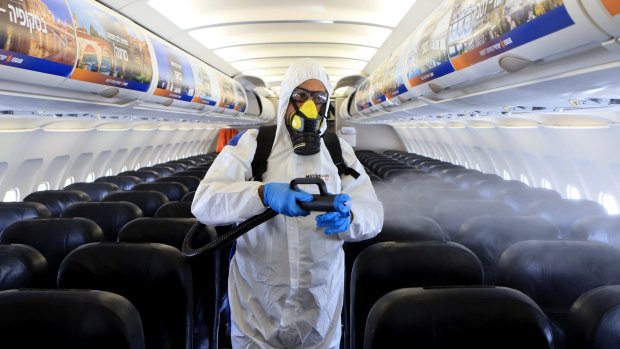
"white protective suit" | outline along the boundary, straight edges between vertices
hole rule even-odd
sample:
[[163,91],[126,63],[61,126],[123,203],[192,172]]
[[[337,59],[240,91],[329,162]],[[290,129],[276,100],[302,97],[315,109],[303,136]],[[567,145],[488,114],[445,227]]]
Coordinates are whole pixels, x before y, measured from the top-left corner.
[[[329,194],[346,193],[351,197],[351,208],[354,218],[348,230],[338,234],[326,235],[323,228],[316,228],[315,217],[322,212],[314,212],[306,217],[289,217],[279,215],[245,234],[236,240],[236,251],[230,265],[228,285],[229,299],[232,316],[232,348],[338,348],[341,335],[340,325],[344,284],[344,262],[343,241],[358,241],[374,237],[381,229],[383,222],[383,208],[375,193],[370,180],[349,144],[341,140],[342,153],[346,163],[360,173],[360,177],[340,176],[323,141],[319,154],[305,156],[295,155],[284,119],[292,90],[306,80],[317,79],[331,92],[330,82],[321,65],[311,59],[303,59],[290,66],[281,85],[276,136],[263,181],[288,183],[294,178],[319,176],[325,181]],[[257,193],[262,182],[249,181],[252,175],[251,163],[254,157],[258,130],[247,130],[235,146],[226,146],[215,160],[197,189],[192,206],[192,213],[206,225],[221,225],[240,222],[267,210]],[[304,190],[314,194],[318,193],[316,186],[303,186]]]

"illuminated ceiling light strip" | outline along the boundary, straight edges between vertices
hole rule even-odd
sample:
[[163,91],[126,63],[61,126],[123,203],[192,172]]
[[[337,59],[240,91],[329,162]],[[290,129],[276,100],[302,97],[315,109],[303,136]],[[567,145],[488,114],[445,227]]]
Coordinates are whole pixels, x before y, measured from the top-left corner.
[[272,21],[250,21],[228,22],[201,26],[184,29],[185,31],[189,31],[221,27],[228,26],[234,26],[251,25],[260,24],[258,25],[267,24],[269,25],[274,24],[337,24],[354,25],[375,27],[393,30],[394,26],[390,26],[367,22],[347,21],[340,21],[318,20],[274,20]]
[[254,43],[240,44],[225,46],[211,48],[214,50],[224,49],[238,47],[251,46],[274,45],[341,45],[361,47],[376,49],[381,48],[378,46],[360,44],[356,44],[341,42],[309,42],[304,41],[300,42],[266,42]]
[[[229,61],[230,64],[239,62],[244,61],[250,61],[264,59],[275,59],[282,58],[293,59],[308,58],[307,54],[302,56],[282,56],[264,57],[250,58],[237,60],[233,61]],[[357,58],[342,57],[336,56],[311,56],[312,58],[317,59],[341,59],[359,61],[364,62],[368,62],[368,60],[361,59]]]

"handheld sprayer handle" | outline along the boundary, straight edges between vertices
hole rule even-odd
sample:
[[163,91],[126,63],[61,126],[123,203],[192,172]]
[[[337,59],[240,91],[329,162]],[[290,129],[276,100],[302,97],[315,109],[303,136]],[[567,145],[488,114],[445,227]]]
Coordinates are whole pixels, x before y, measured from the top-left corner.
[[345,199],[349,196],[338,194],[334,195],[328,193],[325,182],[319,178],[295,178],[290,183],[290,188],[296,191],[300,191],[298,185],[303,184],[307,185],[316,184],[319,188],[319,194],[313,194],[314,200],[309,202],[303,202],[297,201],[298,205],[302,208],[308,211],[333,212],[343,212],[344,210],[343,206],[345,206],[349,203]]

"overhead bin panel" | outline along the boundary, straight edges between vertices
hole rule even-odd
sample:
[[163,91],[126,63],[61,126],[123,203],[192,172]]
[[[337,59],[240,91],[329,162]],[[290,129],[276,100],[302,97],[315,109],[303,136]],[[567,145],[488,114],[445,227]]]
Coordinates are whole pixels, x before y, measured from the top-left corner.
[[104,98],[136,99],[144,97],[150,86],[153,78],[153,72],[152,59],[144,32],[139,26],[124,17],[93,1],[75,0],[67,0],[72,15],[77,37],[77,63],[69,79],[60,86],[72,90],[97,93]]
[[[397,50],[393,53],[387,61],[385,69],[385,93],[387,101],[391,104],[401,104],[401,98],[396,98],[405,94],[409,91],[408,86],[405,81],[405,76],[403,73],[404,55],[403,53],[407,46],[404,43],[399,46]],[[406,98],[402,99],[406,101]]]
[[582,0],[581,2],[584,8],[595,22],[604,30],[609,34],[616,37],[620,36],[620,1],[616,0]]
[[0,76],[2,80],[9,80],[24,83],[31,83],[35,82],[40,85],[56,86],[66,79],[71,73],[76,62],[76,54],[77,50],[74,27],[70,12],[64,0],[24,0],[20,1],[0,0]]
[[513,72],[520,70],[529,63],[597,42],[604,40],[605,36],[589,19],[576,0],[457,0],[452,11],[447,43],[450,60],[460,81],[468,81],[486,76],[503,70]]
[[[372,105],[370,94],[370,79],[366,79],[360,85],[355,95],[355,109],[359,115],[366,115],[370,114],[371,110],[369,109]],[[355,116],[356,113],[351,113],[352,116]]]
[[[409,92],[402,97],[408,98],[440,92],[431,88],[433,86],[449,86],[458,82],[458,77],[447,75],[455,71],[450,61],[446,42],[451,18],[454,7],[458,6],[458,1],[445,1],[408,37],[404,56],[403,73]],[[431,81],[435,85],[430,85]],[[463,2],[468,0],[459,0]]]
[[220,91],[216,71],[205,63],[196,59],[192,59],[191,62],[192,69],[194,73],[195,85],[196,90],[192,100],[192,102],[202,104],[209,107],[215,107],[220,99]]
[[215,113],[230,115],[240,115],[244,113],[247,107],[247,97],[242,85],[238,82],[230,78],[219,72],[216,72],[220,91],[220,98],[214,110]]
[[161,104],[165,106],[170,106],[174,103],[177,106],[186,106],[193,101],[196,89],[194,74],[189,56],[179,49],[150,34],[149,36],[155,54],[157,65],[157,85],[152,95],[147,98],[148,101],[153,101]]

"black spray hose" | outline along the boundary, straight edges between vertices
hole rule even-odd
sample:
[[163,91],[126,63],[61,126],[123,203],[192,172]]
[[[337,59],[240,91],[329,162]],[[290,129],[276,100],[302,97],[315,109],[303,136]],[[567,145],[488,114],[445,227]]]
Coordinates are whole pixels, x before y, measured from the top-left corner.
[[260,214],[252,217],[223,234],[218,236],[217,238],[203,246],[198,248],[192,248],[191,243],[199,232],[206,228],[206,225],[199,222],[195,223],[188,232],[184,240],[182,248],[182,253],[187,257],[194,257],[206,252],[213,250],[218,250],[231,243],[239,237],[259,225],[278,215],[278,213],[270,208]]
[[[199,222],[195,223],[188,232],[183,242],[182,249],[182,254],[187,257],[194,257],[209,251],[220,249],[236,240],[239,237],[261,224],[278,215],[278,213],[270,208],[262,213],[252,217],[241,223],[231,230],[219,236],[200,248],[193,248],[192,243],[198,234],[205,229],[210,228]],[[293,190],[300,191],[299,185],[309,185],[314,184],[318,185],[320,194],[313,195],[313,201],[307,202],[298,202],[299,206],[308,211],[312,211],[331,212],[336,211],[343,212],[348,203],[348,196],[340,194],[338,195],[332,195],[327,192],[326,186],[323,180],[319,178],[298,178],[291,181],[290,186]]]

